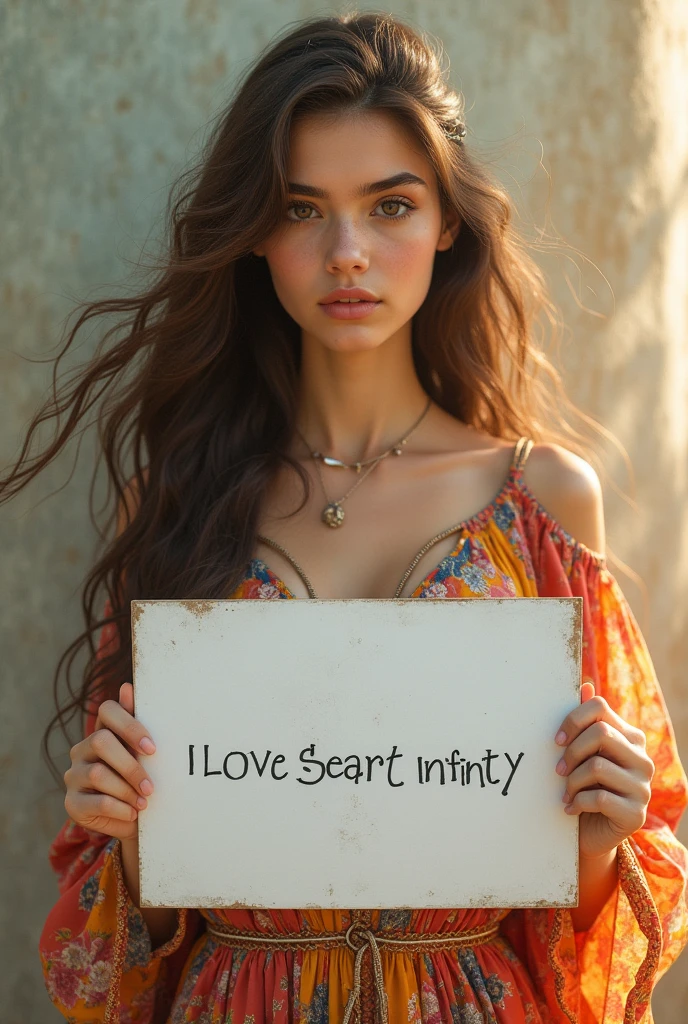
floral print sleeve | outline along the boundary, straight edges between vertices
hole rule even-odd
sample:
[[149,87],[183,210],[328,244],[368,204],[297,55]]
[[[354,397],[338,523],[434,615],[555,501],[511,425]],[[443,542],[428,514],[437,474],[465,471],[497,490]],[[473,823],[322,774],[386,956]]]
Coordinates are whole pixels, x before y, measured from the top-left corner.
[[589,679],[621,717],[645,731],[649,755],[656,766],[646,824],[621,844],[618,851],[618,886],[588,932],[574,934],[569,911],[537,910],[513,911],[503,924],[515,948],[520,949],[547,1004],[579,1024],[628,1024],[651,1021],[650,997],[655,984],[688,943],[688,908],[687,904],[688,852],[674,834],[688,800],[688,783],[678,755],[673,730],[645,640],[619,585],[602,556],[576,542],[535,501],[526,520],[530,550],[536,554],[535,569],[539,596],[579,596],[583,598],[583,680]]
[[[168,943],[152,951],[150,936],[142,915],[129,896],[122,873],[119,840],[83,828],[68,819],[50,847],[49,859],[58,881],[60,896],[47,917],[39,942],[39,949],[46,987],[52,1001],[65,1018],[73,1024],[118,1021],[122,1024],[151,1024],[166,1019],[187,954],[195,938],[194,911],[178,910],[176,933]],[[105,626],[100,637],[98,657],[116,640],[113,626]],[[86,727],[87,735],[94,729],[97,709],[91,708]]]

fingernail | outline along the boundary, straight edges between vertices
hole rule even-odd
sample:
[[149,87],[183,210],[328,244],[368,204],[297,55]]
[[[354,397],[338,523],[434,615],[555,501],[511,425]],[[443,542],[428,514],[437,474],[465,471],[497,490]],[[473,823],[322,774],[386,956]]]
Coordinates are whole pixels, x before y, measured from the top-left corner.
[[564,744],[566,741],[566,733],[561,729],[557,734],[555,738],[555,742],[560,745]]
[[565,813],[570,814],[574,813],[572,803],[570,803],[565,806],[564,811],[565,809]]
[[556,772],[560,775],[564,776],[567,772],[567,768],[566,763],[564,758],[561,758],[556,766]]
[[137,806],[141,809],[145,808],[147,805],[147,801],[143,798],[138,796],[137,801]]
[[144,779],[140,784],[140,791],[146,795],[150,795],[153,791],[153,786],[149,779]]
[[155,745],[151,739],[147,737],[143,737],[140,741],[140,748],[144,753],[149,754],[154,753],[156,748]]
[[569,794],[567,790],[566,789],[562,797],[562,801],[565,803],[569,803],[570,802],[570,798]]

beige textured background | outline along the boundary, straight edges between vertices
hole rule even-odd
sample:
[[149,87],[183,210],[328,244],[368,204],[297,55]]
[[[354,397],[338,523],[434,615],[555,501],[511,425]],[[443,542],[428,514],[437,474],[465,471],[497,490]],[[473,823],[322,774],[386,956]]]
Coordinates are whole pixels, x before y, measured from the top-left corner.
[[[643,577],[648,589],[647,618],[640,589],[619,577],[644,627],[677,732],[684,760],[688,760],[688,701],[686,697],[688,528],[681,514],[688,497],[688,314],[686,294],[688,263],[688,7],[680,0],[421,0],[388,7],[444,40],[453,82],[467,94],[469,145],[512,141],[499,157],[499,174],[507,180],[526,217],[562,235],[582,256],[542,255],[569,328],[563,357],[571,396],[616,431],[636,466],[640,514],[606,491],[609,544]],[[0,290],[0,463],[6,465],[49,382],[49,367],[25,362],[49,354],[76,299],[114,294],[156,221],[171,182],[195,151],[207,119],[227,100],[233,77],[284,23],[338,8],[293,0],[144,0],[136,5],[117,0],[6,0],[0,8],[0,39],[3,53]],[[44,991],[35,946],[46,913],[57,894],[46,860],[47,847],[63,819],[62,793],[53,787],[38,752],[38,738],[51,710],[50,686],[56,658],[80,627],[78,594],[95,546],[85,507],[93,449],[87,438],[71,483],[39,505],[68,478],[76,447],[22,498],[0,512],[2,698],[0,732],[3,784],[0,803],[3,854],[0,1001],[4,1024],[47,1024],[58,1019]],[[684,957],[657,988],[653,1003],[657,1024],[683,1024],[688,1014],[688,973]],[[96,337],[85,330],[77,357],[86,358]]]

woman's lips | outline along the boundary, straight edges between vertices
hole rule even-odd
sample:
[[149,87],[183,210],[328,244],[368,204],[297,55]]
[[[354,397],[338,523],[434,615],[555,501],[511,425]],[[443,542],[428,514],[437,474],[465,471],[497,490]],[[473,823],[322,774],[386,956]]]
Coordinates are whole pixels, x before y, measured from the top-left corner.
[[380,306],[382,301],[373,301],[345,302],[335,301],[328,303],[321,303],[320,305],[324,312],[329,316],[336,319],[357,319],[362,318],[370,314]]

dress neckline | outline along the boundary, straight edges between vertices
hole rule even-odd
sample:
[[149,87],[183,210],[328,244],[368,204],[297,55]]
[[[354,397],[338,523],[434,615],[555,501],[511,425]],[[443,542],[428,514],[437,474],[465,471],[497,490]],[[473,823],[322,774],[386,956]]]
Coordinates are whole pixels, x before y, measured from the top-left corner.
[[[413,570],[426,552],[436,543],[455,533],[472,532],[492,519],[497,507],[513,489],[533,446],[533,442],[527,437],[521,437],[516,443],[507,475],[501,486],[489,503],[469,517],[438,533],[421,547],[412,560],[402,576],[392,598],[398,599]],[[293,567],[306,587],[310,599],[318,599],[310,580],[302,568],[283,546],[263,535],[258,535],[258,539],[279,551]],[[467,538],[460,535],[454,548],[421,580],[409,597],[412,598],[428,586],[431,577],[449,561],[457,556]],[[251,564],[260,566],[288,598],[300,600],[286,584],[269,566],[262,558],[256,557],[251,560]]]

